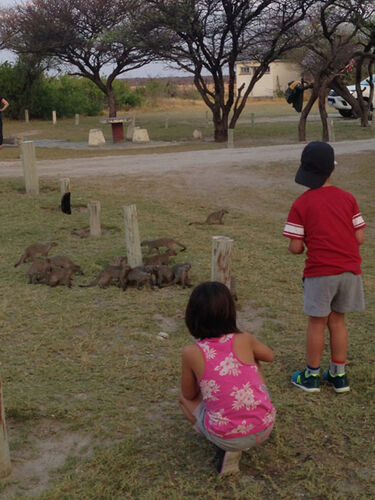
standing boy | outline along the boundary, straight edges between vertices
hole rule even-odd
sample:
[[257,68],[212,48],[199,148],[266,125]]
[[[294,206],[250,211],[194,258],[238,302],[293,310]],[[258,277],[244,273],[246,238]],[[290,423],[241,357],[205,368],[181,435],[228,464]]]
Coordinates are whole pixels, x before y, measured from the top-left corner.
[[320,362],[324,344],[324,333],[327,325],[329,330],[331,358],[329,369],[324,372],[324,378],[337,393],[347,392],[350,388],[345,369],[348,339],[344,316],[346,312],[363,310],[365,306],[361,275],[359,246],[364,242],[364,227],[366,226],[353,195],[330,184],[330,176],[334,169],[334,150],[329,144],[317,141],[308,143],[302,153],[300,166],[295,178],[296,182],[310,188],[295,201],[290,210],[283,234],[290,239],[289,251],[295,254],[301,254],[307,247],[307,257],[303,276],[304,311],[308,316],[308,322],[306,344],[306,369],[292,374],[292,383],[305,391],[320,392]]
[[2,113],[9,105],[9,104],[5,98],[0,95],[0,149],[2,148],[3,140],[3,136],[2,117]]

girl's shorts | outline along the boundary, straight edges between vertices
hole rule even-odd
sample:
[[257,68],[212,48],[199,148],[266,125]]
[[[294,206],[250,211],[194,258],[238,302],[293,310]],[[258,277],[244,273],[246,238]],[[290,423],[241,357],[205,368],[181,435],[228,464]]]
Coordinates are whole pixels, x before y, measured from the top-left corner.
[[227,439],[221,438],[212,434],[206,429],[204,421],[205,421],[206,407],[204,402],[201,402],[194,411],[193,414],[197,420],[194,426],[195,429],[207,438],[207,439],[220,448],[226,451],[232,451],[247,450],[260,444],[268,438],[273,428],[273,424],[265,430],[247,436]]
[[350,272],[346,272],[338,275],[313,277],[306,277],[303,281],[304,305],[304,311],[307,315],[315,317],[327,317],[333,311],[339,313],[345,313],[355,311],[362,311],[365,307],[365,302],[361,275],[356,275]]

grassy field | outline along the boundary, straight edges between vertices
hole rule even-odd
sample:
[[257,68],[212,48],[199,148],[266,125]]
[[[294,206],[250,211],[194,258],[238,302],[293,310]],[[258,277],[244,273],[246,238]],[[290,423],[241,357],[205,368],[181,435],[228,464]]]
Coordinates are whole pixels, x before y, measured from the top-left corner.
[[[42,180],[39,197],[25,196],[22,180],[0,179],[2,258],[0,287],[1,369],[13,470],[11,478],[1,480],[1,498],[37,497],[43,499],[252,499],[375,499],[374,376],[375,347],[372,338],[375,325],[375,217],[373,161],[371,154],[341,157],[334,182],[355,194],[368,225],[362,253],[367,312],[348,316],[350,343],[348,368],[352,392],[338,396],[324,385],[320,394],[307,395],[290,384],[290,373],[303,367],[305,320],[302,310],[301,278],[304,257],[287,254],[287,242],[281,235],[288,208],[302,189],[293,183],[296,164],[272,164],[235,170],[243,181],[205,191],[191,189],[180,172],[161,178],[136,176],[96,179],[74,180],[73,215],[67,216],[58,211],[59,195],[57,179]],[[215,449],[192,430],[178,409],[180,351],[191,340],[182,321],[190,290],[177,287],[155,290],[80,288],[78,284],[88,283],[115,255],[124,254],[122,205],[136,203],[142,240],[170,235],[188,246],[187,251],[174,258],[175,262],[190,260],[194,284],[210,278],[211,237],[221,233],[234,239],[233,270],[238,282],[238,310],[240,327],[251,331],[274,350],[277,359],[263,369],[278,413],[276,428],[267,444],[243,455],[240,475],[218,479],[211,462]],[[54,254],[65,254],[82,266],[86,276],[75,276],[73,289],[27,284],[26,265],[12,267],[29,243],[50,240],[58,242]],[[85,205],[92,199],[101,199],[103,235],[100,239],[78,238],[71,233],[89,224]],[[188,226],[190,220],[200,220],[221,205],[229,209],[223,228]],[[170,334],[166,341],[156,338],[160,330]],[[329,357],[327,344],[322,365],[326,367]]]
[[[131,154],[179,151],[193,149],[205,149],[226,147],[226,144],[217,144],[212,141],[214,132],[208,109],[199,101],[186,101],[170,99],[166,101],[161,101],[154,109],[143,108],[136,111],[136,125],[147,129],[151,140],[155,142],[155,146],[139,149],[129,148],[129,143],[124,143],[124,147],[113,149],[88,147],[84,149],[72,150],[37,147],[37,159],[50,159]],[[284,99],[250,101],[241,116],[235,130],[235,147],[241,147],[298,143],[298,121],[284,121],[290,117],[297,120],[298,115]],[[56,126],[48,121],[31,120],[28,124],[21,121],[8,121],[4,116],[4,135],[21,137],[25,140],[48,139],[53,140],[57,139],[72,142],[87,142],[89,129],[101,128],[107,141],[112,142],[112,134],[110,125],[100,123],[101,117],[81,117],[80,124],[76,126],[73,119],[57,120]],[[346,140],[365,139],[375,137],[372,128],[360,128],[357,120],[342,119],[338,113],[334,120],[336,141]],[[308,122],[307,131],[307,140],[321,140],[321,121]],[[19,158],[18,148],[4,148],[0,157],[3,161]],[[192,136],[194,129],[202,131],[203,141],[193,141]],[[158,142],[171,143],[162,147],[156,147]],[[251,113],[255,116],[254,127],[251,123]],[[120,110],[118,116],[127,114]],[[312,113],[318,113],[315,108]],[[165,127],[168,119],[168,128]]]

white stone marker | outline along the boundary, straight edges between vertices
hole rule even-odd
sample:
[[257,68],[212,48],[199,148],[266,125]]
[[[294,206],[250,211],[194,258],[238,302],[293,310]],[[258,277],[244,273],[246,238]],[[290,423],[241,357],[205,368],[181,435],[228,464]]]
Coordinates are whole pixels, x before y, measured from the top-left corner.
[[132,140],[133,143],[145,143],[150,142],[150,141],[147,129],[142,129],[138,127],[135,127],[134,130]]
[[106,142],[104,136],[104,135],[101,129],[90,129],[89,132],[88,146],[100,146],[105,144]]

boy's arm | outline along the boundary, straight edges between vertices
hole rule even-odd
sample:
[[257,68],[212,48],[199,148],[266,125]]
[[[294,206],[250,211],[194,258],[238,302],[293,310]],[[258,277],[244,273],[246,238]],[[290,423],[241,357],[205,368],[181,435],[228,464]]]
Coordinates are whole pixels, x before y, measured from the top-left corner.
[[194,364],[194,360],[196,356],[196,351],[197,347],[194,345],[189,345],[184,348],[182,355],[182,362],[181,385],[181,390],[182,394],[186,399],[191,400],[195,399],[199,395],[200,389],[197,380],[192,368]]
[[302,239],[290,239],[288,250],[292,253],[295,254],[300,254],[304,252],[304,244]]
[[361,228],[357,230],[356,229],[355,234],[356,238],[359,245],[362,245],[364,243],[365,239],[365,237],[364,228]]

